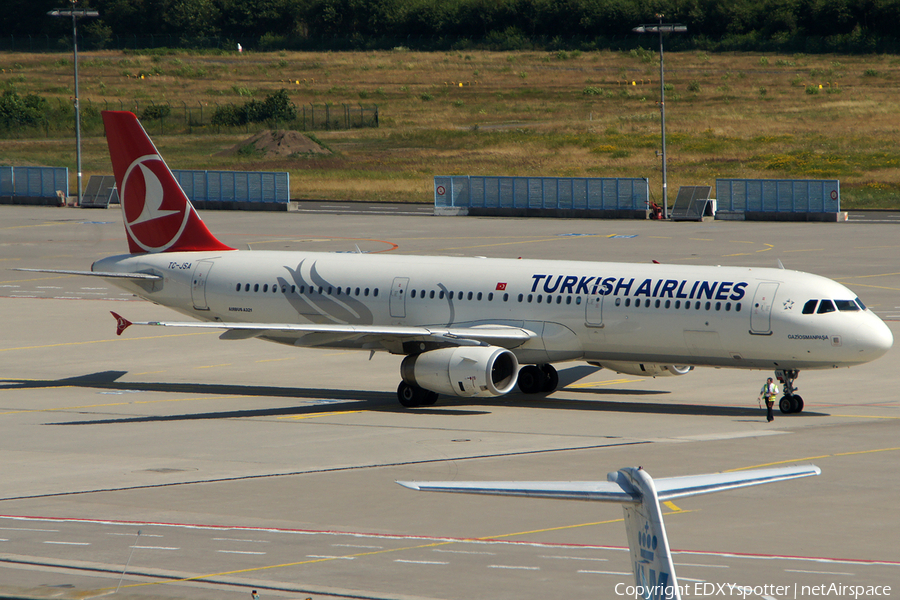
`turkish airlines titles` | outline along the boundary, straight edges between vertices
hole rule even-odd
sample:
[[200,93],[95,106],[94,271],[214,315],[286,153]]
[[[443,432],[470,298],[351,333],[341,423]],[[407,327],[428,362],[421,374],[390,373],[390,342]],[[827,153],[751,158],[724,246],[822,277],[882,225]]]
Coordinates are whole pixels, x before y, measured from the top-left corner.
[[744,298],[748,282],[714,281],[694,281],[670,279],[645,279],[638,284],[635,278],[630,279],[611,277],[606,278],[581,276],[536,274],[532,276],[533,282],[531,292],[537,292],[539,287],[546,293],[626,296],[656,298],[725,300],[738,301]]

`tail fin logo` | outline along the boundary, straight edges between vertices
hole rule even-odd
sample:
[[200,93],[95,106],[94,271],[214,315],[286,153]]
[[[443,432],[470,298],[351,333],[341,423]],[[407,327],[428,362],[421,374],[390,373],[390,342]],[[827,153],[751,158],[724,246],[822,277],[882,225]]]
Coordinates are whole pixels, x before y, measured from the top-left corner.
[[191,210],[189,203],[185,202],[182,191],[166,189],[177,184],[172,178],[166,165],[158,154],[150,154],[138,158],[129,165],[122,179],[121,192],[125,225],[132,240],[146,252],[162,252],[173,246],[179,239],[187,226]]

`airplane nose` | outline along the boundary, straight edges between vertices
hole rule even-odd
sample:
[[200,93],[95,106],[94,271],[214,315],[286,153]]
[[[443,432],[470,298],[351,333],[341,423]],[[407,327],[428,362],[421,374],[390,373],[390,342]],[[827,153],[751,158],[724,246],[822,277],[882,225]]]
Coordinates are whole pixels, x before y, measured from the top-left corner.
[[866,326],[860,328],[858,336],[858,342],[860,349],[866,356],[867,360],[874,360],[886,354],[893,344],[893,335],[889,327],[877,317],[873,317],[872,321]]

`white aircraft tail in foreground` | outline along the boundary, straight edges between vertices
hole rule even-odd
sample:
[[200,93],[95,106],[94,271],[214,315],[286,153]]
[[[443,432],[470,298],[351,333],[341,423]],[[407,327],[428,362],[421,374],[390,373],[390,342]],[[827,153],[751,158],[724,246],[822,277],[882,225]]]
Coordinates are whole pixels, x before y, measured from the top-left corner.
[[416,490],[577,500],[623,503],[624,518],[637,597],[649,600],[680,600],[681,592],[672,560],[661,509],[660,502],[678,498],[806,477],[820,474],[821,470],[815,466],[803,466],[754,470],[739,472],[661,478],[655,481],[640,467],[629,467],[608,474],[606,482],[512,482],[496,481],[396,482],[405,487]]

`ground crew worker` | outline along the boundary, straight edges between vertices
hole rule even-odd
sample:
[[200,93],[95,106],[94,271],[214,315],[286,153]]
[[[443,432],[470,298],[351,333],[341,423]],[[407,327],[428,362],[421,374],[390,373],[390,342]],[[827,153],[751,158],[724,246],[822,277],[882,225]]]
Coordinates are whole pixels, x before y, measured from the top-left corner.
[[769,377],[766,382],[761,388],[760,395],[765,401],[767,408],[767,422],[770,422],[774,420],[773,410],[775,398],[778,396],[779,392],[778,386],[774,382],[773,378]]

